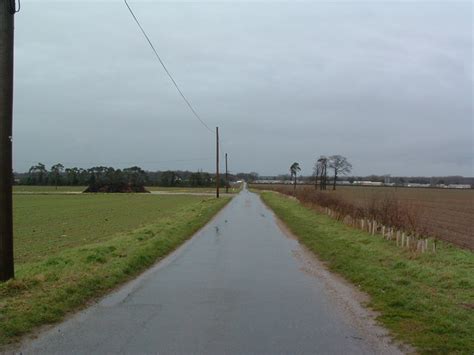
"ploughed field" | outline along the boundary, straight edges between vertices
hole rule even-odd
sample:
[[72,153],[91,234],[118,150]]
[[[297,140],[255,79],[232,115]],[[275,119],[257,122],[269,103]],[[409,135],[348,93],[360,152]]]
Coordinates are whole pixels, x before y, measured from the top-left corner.
[[[411,224],[416,225],[416,229],[421,233],[464,247],[474,250],[474,189],[464,190],[424,188],[382,187],[348,186],[337,186],[337,191],[332,191],[332,186],[328,186],[328,190],[323,193],[336,198],[344,202],[367,210],[376,205],[381,204],[385,201],[390,201],[398,206],[412,217]],[[312,195],[316,194],[314,186],[309,185],[297,185],[297,198],[304,202],[310,202]],[[251,187],[277,191],[288,194],[292,194],[294,186],[274,184],[258,184]]]

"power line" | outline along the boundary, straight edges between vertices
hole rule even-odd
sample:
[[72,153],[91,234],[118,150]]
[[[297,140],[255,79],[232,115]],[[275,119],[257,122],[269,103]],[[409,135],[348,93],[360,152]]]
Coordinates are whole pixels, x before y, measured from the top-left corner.
[[174,85],[177,90],[193,114],[201,123],[204,127],[212,133],[214,132],[201,118],[185,96],[179,87],[171,74],[164,63],[151,41],[141,24],[126,0],[124,2],[135,21],[149,44],[162,66]]

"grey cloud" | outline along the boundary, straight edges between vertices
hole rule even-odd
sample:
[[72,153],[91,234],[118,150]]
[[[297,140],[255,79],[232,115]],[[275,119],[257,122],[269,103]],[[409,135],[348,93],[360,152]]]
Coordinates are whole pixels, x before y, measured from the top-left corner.
[[[174,76],[192,103],[210,126],[220,125],[224,150],[230,153],[232,171],[256,170],[265,175],[285,172],[292,161],[300,161],[306,174],[310,173],[315,155],[337,153],[349,156],[356,174],[383,173],[418,175],[460,174],[473,175],[472,72],[472,11],[470,2],[439,3],[433,2],[228,2],[184,3],[129,0]],[[16,70],[14,144],[15,170],[23,171],[34,161],[63,162],[84,166],[95,164],[124,165],[135,162],[147,169],[213,169],[214,142],[212,136],[192,117],[153,55],[121,1],[24,1],[22,11],[16,18]],[[186,162],[177,160],[195,158],[210,159]]]

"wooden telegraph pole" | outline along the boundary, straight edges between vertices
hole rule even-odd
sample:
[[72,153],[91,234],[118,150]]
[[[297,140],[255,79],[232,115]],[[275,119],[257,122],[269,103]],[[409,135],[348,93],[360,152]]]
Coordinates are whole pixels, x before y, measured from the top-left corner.
[[14,50],[13,46],[14,42],[13,34],[14,24],[15,2],[11,0],[0,0],[0,281],[5,281],[14,277],[13,240],[12,197],[12,122],[13,100],[13,70]]
[[225,175],[226,191],[226,193],[228,193],[228,189],[229,185],[228,180],[228,156],[226,152],[225,154],[225,166],[226,170]]
[[216,198],[219,198],[219,187],[220,183],[219,166],[219,129],[220,128],[216,127]]

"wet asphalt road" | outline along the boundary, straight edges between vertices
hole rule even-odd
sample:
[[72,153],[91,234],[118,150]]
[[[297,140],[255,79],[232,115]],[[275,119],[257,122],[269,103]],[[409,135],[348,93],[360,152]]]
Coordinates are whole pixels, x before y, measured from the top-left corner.
[[192,239],[176,252],[131,283],[105,298],[100,302],[41,335],[23,346],[22,353],[101,353],[220,354],[365,354],[375,352],[357,328],[344,319],[344,314],[329,298],[323,282],[313,275],[303,272],[299,261],[293,255],[294,250],[300,248],[297,241],[288,237],[280,230],[273,216],[256,195],[244,190],[212,221]]

